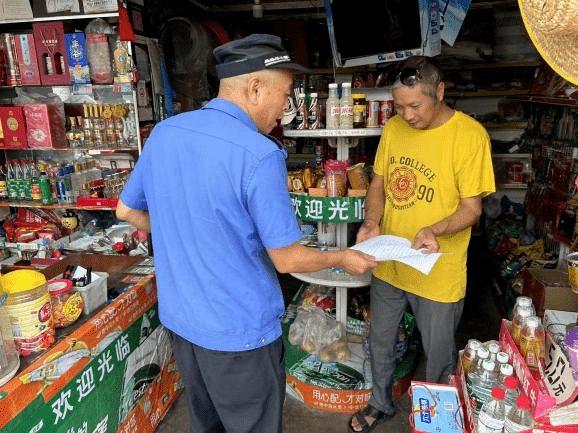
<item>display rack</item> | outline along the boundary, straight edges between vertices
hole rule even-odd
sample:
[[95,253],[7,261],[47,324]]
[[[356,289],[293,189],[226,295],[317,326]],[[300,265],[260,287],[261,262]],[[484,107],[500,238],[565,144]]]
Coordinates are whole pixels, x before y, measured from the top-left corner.
[[[364,207],[365,199],[361,197],[350,198],[344,197],[308,197],[296,194],[292,194],[293,203],[296,208],[296,213],[300,219],[309,222],[337,222],[336,231],[336,248],[341,249],[347,248],[347,223],[362,222],[364,218]],[[347,322],[347,288],[369,286],[371,279],[371,272],[356,276],[350,275],[339,269],[330,269],[316,272],[304,273],[290,273],[296,278],[302,281],[336,288],[336,320],[345,326]],[[337,148],[337,160],[347,160],[349,156],[349,149],[358,146],[360,138],[381,136],[382,128],[361,128],[357,129],[348,129],[284,130],[285,137],[326,138],[331,148]],[[304,214],[299,211],[299,205],[302,200],[318,203],[322,209],[324,205],[342,210],[342,218],[335,218],[336,214],[328,215],[321,211],[313,215]]]

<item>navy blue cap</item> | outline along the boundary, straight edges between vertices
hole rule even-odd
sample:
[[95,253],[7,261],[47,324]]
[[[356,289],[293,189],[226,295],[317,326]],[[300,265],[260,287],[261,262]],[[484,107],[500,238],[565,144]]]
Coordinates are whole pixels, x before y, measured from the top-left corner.
[[293,62],[290,55],[282,46],[281,39],[277,36],[266,34],[252,34],[247,37],[229,42],[214,48],[213,53],[217,61],[216,68],[218,78],[222,79],[267,69],[289,69],[298,71],[304,73],[310,74],[313,72],[305,67]]

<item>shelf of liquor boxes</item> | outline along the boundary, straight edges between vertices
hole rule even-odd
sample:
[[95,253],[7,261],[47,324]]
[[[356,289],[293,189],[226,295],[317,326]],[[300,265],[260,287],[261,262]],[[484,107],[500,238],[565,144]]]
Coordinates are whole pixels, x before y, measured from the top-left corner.
[[94,13],[88,14],[71,14],[61,15],[59,14],[55,15],[38,17],[15,19],[0,19],[0,25],[18,23],[24,23],[41,22],[48,21],[71,20],[85,19],[104,18],[109,18],[118,19],[118,10],[113,12]]
[[[503,318],[499,335],[499,342],[502,350],[510,356],[515,376],[518,378],[522,392],[530,399],[532,416],[536,424],[533,428],[524,432],[540,431],[544,433],[555,432],[576,432],[576,424],[568,425],[552,425],[552,418],[556,416],[555,424],[566,423],[569,418],[564,416],[564,409],[575,410],[569,408],[578,394],[578,382],[574,380],[573,370],[567,357],[552,332],[546,332],[545,368],[542,372],[531,373],[512,337],[510,329],[511,323]],[[472,409],[466,385],[466,380],[460,357],[455,378],[455,384],[458,390],[464,413],[466,432],[475,433]],[[544,317],[545,330],[551,329],[551,325],[558,325],[559,316],[561,312],[546,310]],[[576,313],[569,313],[574,316],[573,320],[576,321]]]

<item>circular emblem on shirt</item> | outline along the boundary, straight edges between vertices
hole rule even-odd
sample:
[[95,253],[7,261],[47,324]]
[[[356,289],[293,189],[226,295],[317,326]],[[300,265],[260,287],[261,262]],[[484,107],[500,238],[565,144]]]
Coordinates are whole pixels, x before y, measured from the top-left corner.
[[391,174],[389,178],[389,184],[388,186],[391,193],[399,202],[406,201],[414,195],[417,184],[417,179],[415,174],[410,169],[403,167],[397,167]]

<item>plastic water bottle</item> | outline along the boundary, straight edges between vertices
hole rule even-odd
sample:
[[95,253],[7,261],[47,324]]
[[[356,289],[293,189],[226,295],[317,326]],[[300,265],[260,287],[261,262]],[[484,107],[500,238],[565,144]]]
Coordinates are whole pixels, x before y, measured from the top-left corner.
[[513,319],[516,315],[520,307],[531,307],[534,312],[533,314],[535,314],[534,306],[531,298],[526,296],[517,296],[516,301],[512,311],[512,315],[511,319],[513,320]]
[[474,339],[470,339],[467,344],[462,355],[462,365],[464,373],[467,376],[470,370],[475,364],[477,357],[477,351],[481,346],[481,341]]
[[328,86],[328,97],[326,103],[326,129],[339,129],[340,119],[340,103],[337,92],[338,88],[337,83],[330,83]]
[[519,382],[517,378],[512,376],[509,376],[504,379],[503,383],[505,390],[504,404],[506,409],[506,415],[511,410],[515,403],[517,398],[520,394],[519,386]]
[[504,383],[505,379],[509,377],[513,376],[513,366],[510,364],[503,364],[501,365],[500,366],[500,370],[498,380],[499,383]]
[[509,355],[505,352],[501,352],[500,350],[496,356],[496,364],[495,368],[499,376],[502,365],[508,365],[509,361]]
[[473,408],[474,412],[479,412],[484,404],[491,396],[492,389],[498,385],[498,376],[495,370],[495,362],[487,359],[482,362],[482,371],[474,376],[473,376],[471,380],[468,377],[468,391],[470,395],[470,398],[475,404]]
[[512,337],[518,348],[520,344],[520,338],[522,329],[527,318],[533,315],[534,313],[533,307],[524,306],[520,306],[512,320]]
[[479,374],[482,370],[482,364],[484,360],[489,358],[489,352],[486,347],[480,346],[476,352],[476,356],[468,371],[468,377],[473,374],[474,375]]
[[487,346],[489,353],[490,354],[489,359],[497,363],[497,355],[500,351],[500,345],[496,342],[491,342],[487,344]]
[[506,414],[505,412],[504,399],[505,391],[501,388],[496,386],[492,390],[491,397],[483,405],[479,414],[476,427],[477,433],[501,433],[505,423]]
[[519,396],[516,400],[515,405],[507,415],[504,424],[504,433],[519,433],[533,427],[533,421],[530,410],[530,400],[525,396]]

